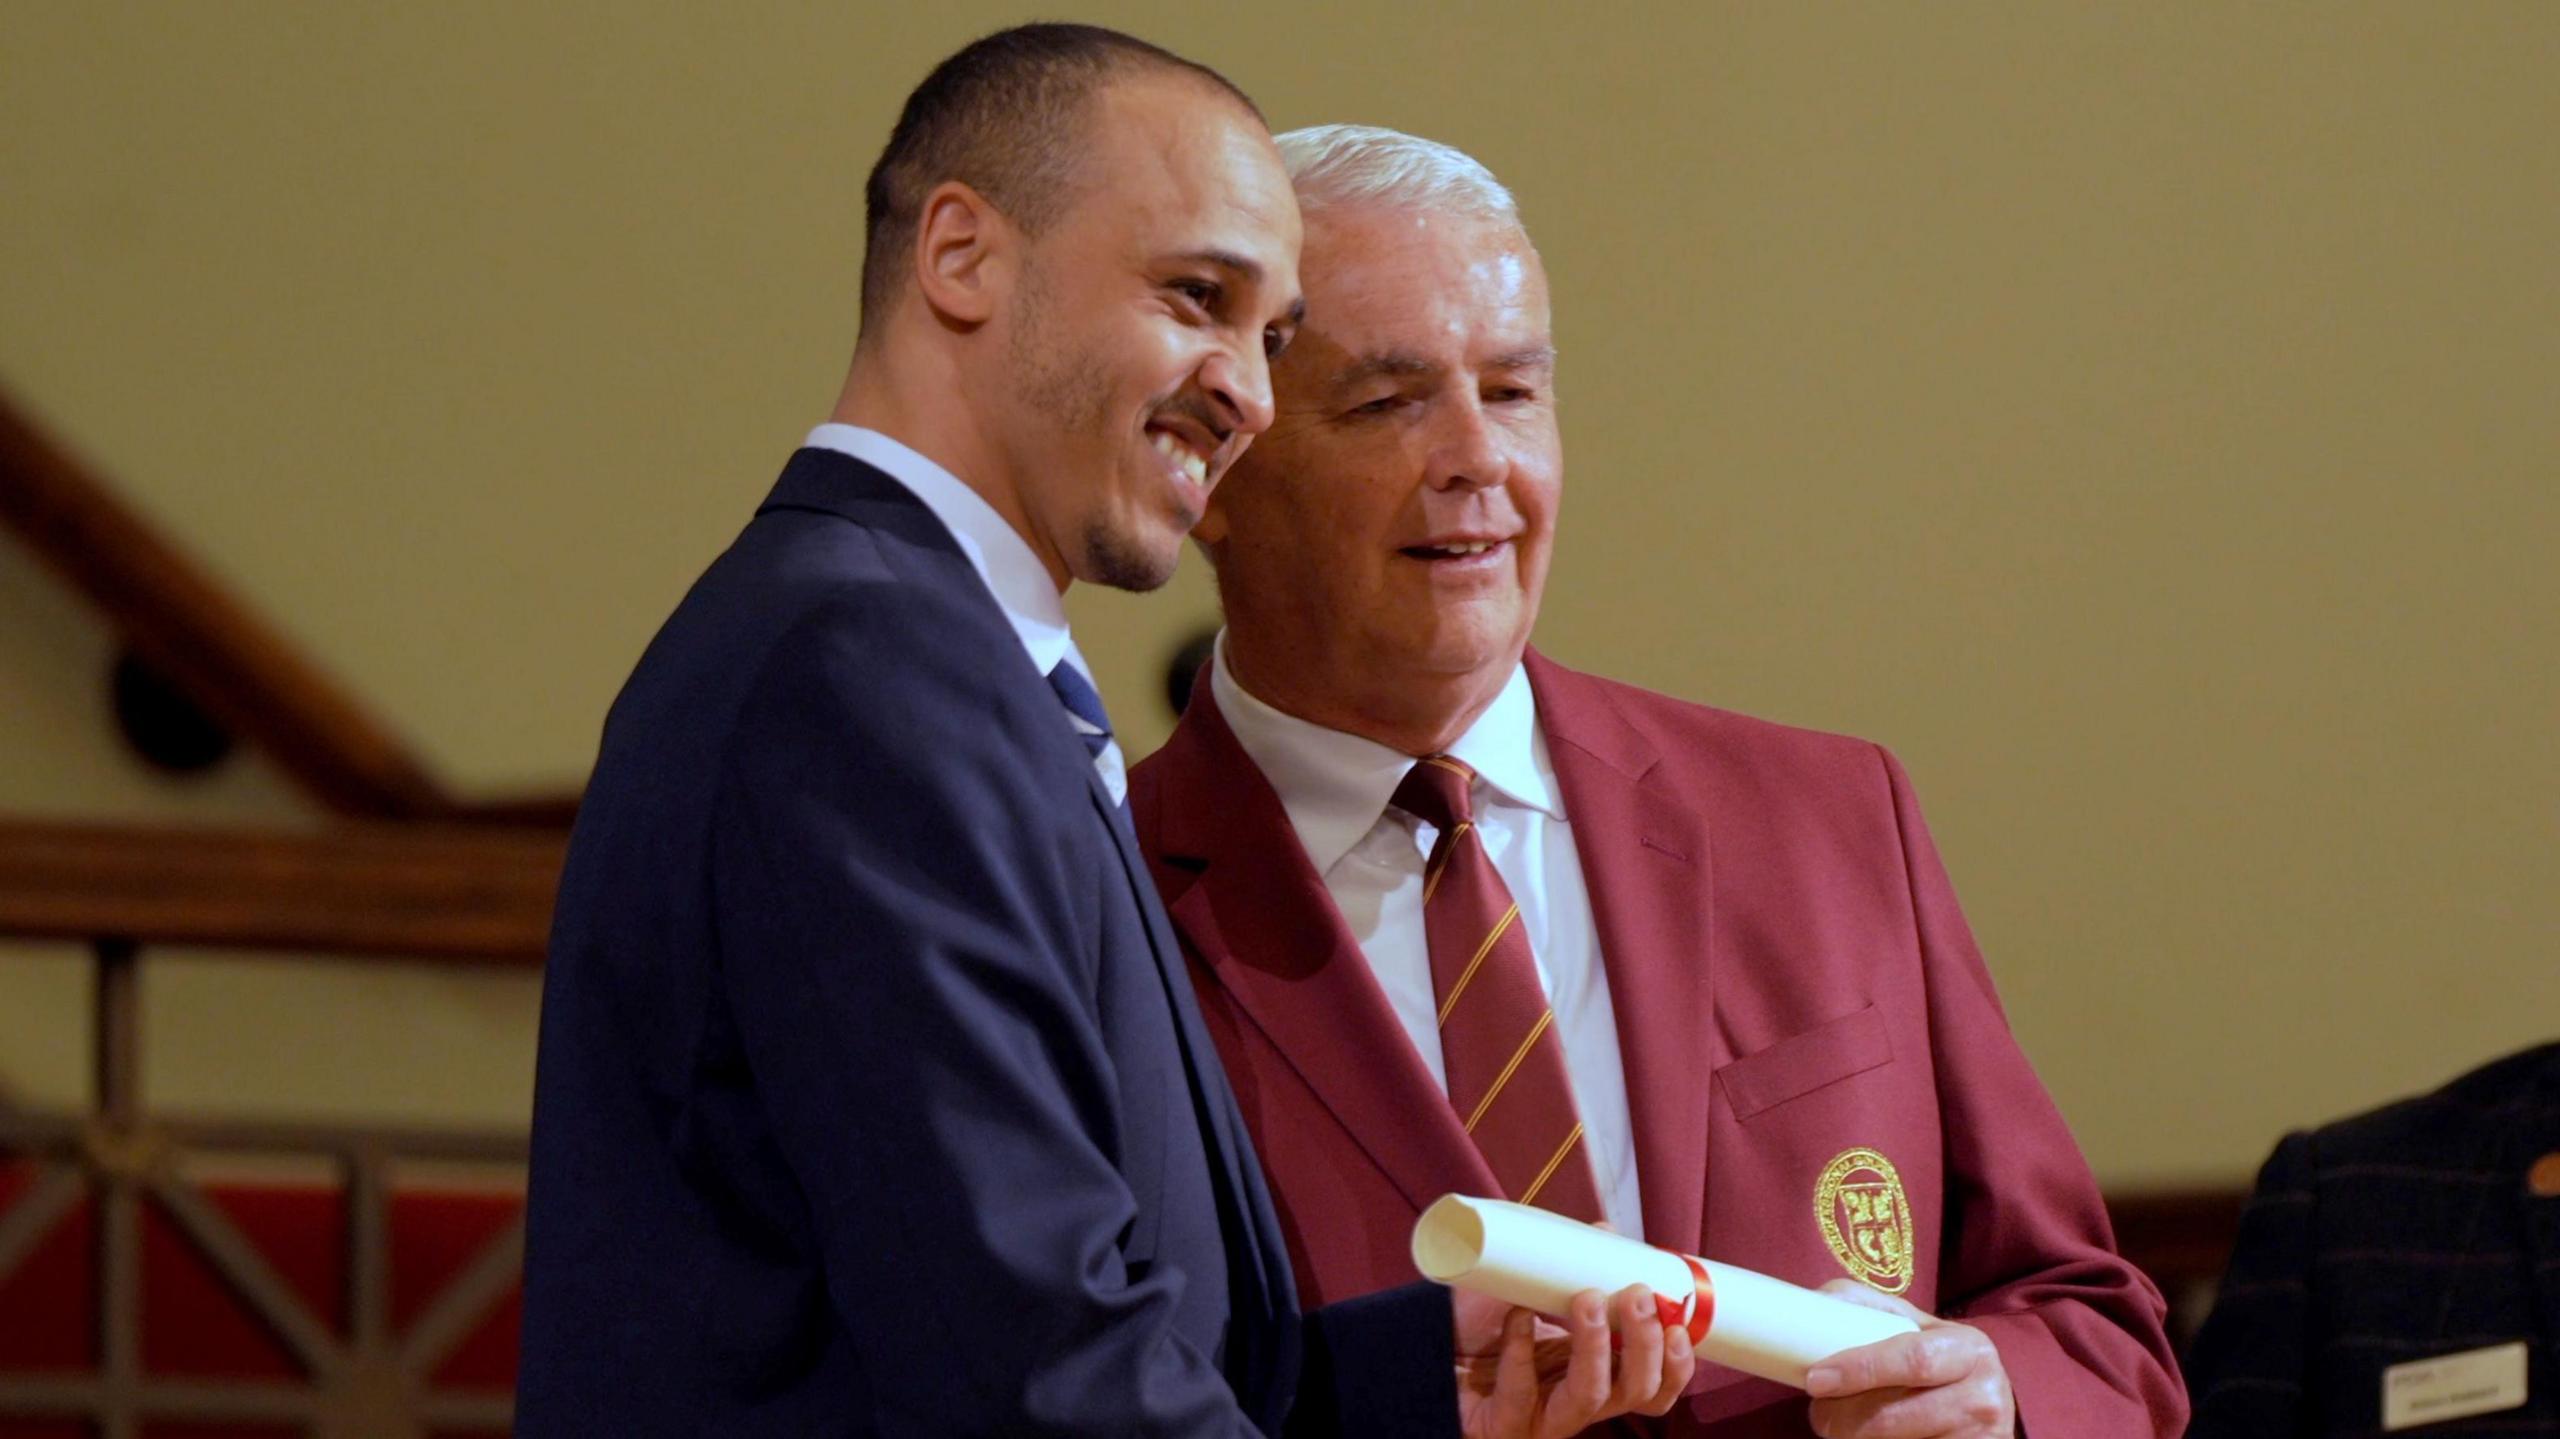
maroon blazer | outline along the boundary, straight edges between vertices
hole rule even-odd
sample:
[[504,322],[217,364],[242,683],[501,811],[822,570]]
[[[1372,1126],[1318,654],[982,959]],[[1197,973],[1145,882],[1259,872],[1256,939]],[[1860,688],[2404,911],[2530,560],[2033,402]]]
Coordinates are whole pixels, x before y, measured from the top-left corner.
[[[1562,668],[1531,651],[1526,665],[1590,892],[1625,1064],[1647,1240],[1813,1286],[1848,1273],[1986,1331],[2000,1350],[2033,1439],[2177,1433],[2187,1412],[2154,1285],[2114,1252],[2110,1225],[2082,1156],[2013,1037],[1902,770],[1880,747],[1694,705]],[[1220,717],[1205,676],[1169,743],[1132,772],[1130,811],[1274,1193],[1303,1302],[1312,1306],[1412,1281],[1408,1236],[1420,1210],[1445,1193],[1496,1194],[1493,1180],[1409,1042],[1290,827],[1278,797]],[[1723,1436],[1805,1433],[1803,1397],[1783,1387],[1705,1365],[1670,1429]]]

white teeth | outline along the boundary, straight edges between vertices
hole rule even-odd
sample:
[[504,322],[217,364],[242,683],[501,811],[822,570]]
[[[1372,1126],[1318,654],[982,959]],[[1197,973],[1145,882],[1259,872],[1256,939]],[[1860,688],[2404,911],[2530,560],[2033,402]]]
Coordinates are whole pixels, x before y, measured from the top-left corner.
[[1151,432],[1151,441],[1154,448],[1184,473],[1194,484],[1206,485],[1208,462],[1183,444],[1170,433],[1160,430]]
[[1442,546],[1438,547],[1443,553],[1460,556],[1469,556],[1482,553],[1494,547],[1494,542],[1477,542]]

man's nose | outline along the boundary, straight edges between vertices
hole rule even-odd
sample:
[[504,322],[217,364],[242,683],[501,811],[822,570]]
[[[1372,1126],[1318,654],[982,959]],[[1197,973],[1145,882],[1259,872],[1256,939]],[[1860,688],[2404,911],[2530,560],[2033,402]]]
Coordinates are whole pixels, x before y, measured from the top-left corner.
[[1427,478],[1433,489],[1497,487],[1506,481],[1511,467],[1509,451],[1479,398],[1470,394],[1442,407],[1434,423]]
[[1202,385],[1224,411],[1227,422],[1248,439],[1268,429],[1275,418],[1269,360],[1257,346],[1221,348],[1208,358],[1200,373]]

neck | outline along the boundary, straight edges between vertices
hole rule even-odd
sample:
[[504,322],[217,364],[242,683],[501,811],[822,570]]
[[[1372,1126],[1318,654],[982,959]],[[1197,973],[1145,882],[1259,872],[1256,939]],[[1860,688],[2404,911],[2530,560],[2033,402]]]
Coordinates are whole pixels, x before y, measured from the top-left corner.
[[1445,752],[1459,740],[1499,695],[1518,662],[1517,653],[1501,664],[1455,674],[1397,675],[1391,684],[1364,683],[1356,677],[1323,674],[1287,663],[1285,647],[1262,647],[1244,640],[1231,626],[1227,636],[1227,661],[1237,683],[1257,699],[1286,714],[1329,729],[1356,735],[1417,758]]
[[1030,523],[1029,512],[987,426],[977,420],[957,398],[972,391],[955,357],[938,348],[900,345],[892,338],[877,347],[859,346],[830,420],[870,429],[891,437],[936,463],[977,494],[1028,544],[1062,594],[1072,580],[1061,558]]

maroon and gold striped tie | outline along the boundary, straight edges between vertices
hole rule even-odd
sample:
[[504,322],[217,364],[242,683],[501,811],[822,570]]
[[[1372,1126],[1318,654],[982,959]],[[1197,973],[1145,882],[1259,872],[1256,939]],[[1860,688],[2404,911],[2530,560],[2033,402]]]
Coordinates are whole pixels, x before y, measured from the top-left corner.
[[1515,902],[1487,852],[1472,820],[1472,769],[1447,755],[1417,761],[1394,794],[1393,805],[1438,829],[1425,869],[1424,914],[1450,1102],[1508,1197],[1589,1222],[1604,1217],[1552,1012]]

